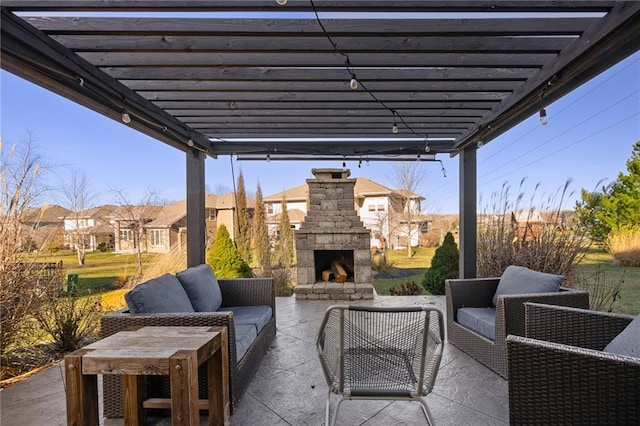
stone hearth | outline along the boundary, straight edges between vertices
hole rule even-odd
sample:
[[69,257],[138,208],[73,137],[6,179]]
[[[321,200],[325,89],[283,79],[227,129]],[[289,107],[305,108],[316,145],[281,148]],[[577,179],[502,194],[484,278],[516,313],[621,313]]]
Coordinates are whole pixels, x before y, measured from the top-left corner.
[[[297,299],[347,300],[372,299],[373,293],[370,242],[370,231],[364,227],[355,210],[354,197],[355,179],[349,179],[350,171],[345,169],[311,169],[316,179],[308,179],[309,193],[309,203],[307,215],[299,230],[295,231],[297,262],[297,284],[295,291]],[[345,282],[337,282],[334,274],[325,282],[322,278],[322,272],[329,270],[332,261],[337,261],[344,267],[347,277]]]

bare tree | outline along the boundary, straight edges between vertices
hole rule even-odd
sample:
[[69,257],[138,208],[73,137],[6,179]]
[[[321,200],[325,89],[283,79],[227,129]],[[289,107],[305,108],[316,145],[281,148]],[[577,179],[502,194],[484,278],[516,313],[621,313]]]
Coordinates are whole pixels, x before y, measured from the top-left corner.
[[419,194],[426,178],[426,173],[422,168],[420,163],[412,162],[400,162],[394,164],[390,178],[396,188],[392,197],[392,217],[393,227],[403,236],[407,238],[407,247],[408,257],[412,257],[411,243],[413,239],[418,233],[422,222],[421,201],[422,197]]
[[34,323],[30,320],[32,313],[36,311],[41,297],[50,287],[52,279],[43,275],[39,265],[33,262],[36,255],[29,251],[23,250],[23,242],[31,236],[27,234],[30,228],[23,226],[31,208],[35,206],[47,189],[42,183],[42,159],[35,150],[33,143],[33,135],[29,134],[26,139],[7,148],[0,139],[0,349],[3,378],[6,366],[5,355],[22,343],[25,337],[31,337],[32,333],[24,331]]
[[67,218],[66,231],[70,237],[70,242],[71,248],[76,250],[78,262],[80,266],[84,265],[87,247],[89,243],[89,236],[90,228],[93,227],[93,219],[88,216],[88,210],[93,207],[96,196],[91,192],[90,181],[84,172],[77,168],[72,168],[63,185],[62,190],[66,206],[71,212]]
[[[130,230],[136,255],[137,267],[137,277],[143,276],[142,252],[146,250],[146,245],[148,234],[145,225],[153,219],[160,208],[158,205],[156,193],[148,188],[139,203],[133,203],[124,190],[114,190],[118,207],[114,214],[118,223],[117,228]],[[162,235],[157,237],[162,240]],[[163,237],[168,239],[168,236]]]

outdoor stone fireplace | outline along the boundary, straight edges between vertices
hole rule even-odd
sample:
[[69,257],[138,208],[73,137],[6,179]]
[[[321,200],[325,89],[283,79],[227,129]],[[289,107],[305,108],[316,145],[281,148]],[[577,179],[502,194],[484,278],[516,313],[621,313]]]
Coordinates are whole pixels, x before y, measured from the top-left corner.
[[323,299],[344,300],[373,299],[373,292],[370,241],[370,232],[361,222],[355,209],[354,198],[355,179],[349,179],[350,171],[346,169],[311,169],[316,179],[308,179],[309,193],[309,203],[305,220],[299,230],[295,231],[297,262],[297,285],[295,289],[296,299]]

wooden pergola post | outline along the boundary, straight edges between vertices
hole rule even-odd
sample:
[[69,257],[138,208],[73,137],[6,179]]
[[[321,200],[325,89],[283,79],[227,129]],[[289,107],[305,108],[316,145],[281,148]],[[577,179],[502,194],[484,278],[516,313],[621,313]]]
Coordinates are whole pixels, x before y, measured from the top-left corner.
[[477,158],[477,150],[476,146],[471,146],[461,151],[459,158],[460,169],[459,183],[460,181],[459,195],[460,235],[459,233],[460,241],[459,278],[475,278],[477,273],[476,267],[477,253],[477,239],[476,235],[477,229],[477,224],[476,220],[477,216],[476,206],[477,198],[477,178],[476,174]]
[[205,169],[204,162],[207,154],[195,149],[186,153],[186,182],[187,232],[187,267],[195,266],[205,263],[206,233],[205,216]]

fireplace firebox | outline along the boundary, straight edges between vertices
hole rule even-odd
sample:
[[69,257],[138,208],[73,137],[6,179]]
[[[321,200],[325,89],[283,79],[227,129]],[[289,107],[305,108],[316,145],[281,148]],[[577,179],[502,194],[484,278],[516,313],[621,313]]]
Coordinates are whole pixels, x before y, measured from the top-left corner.
[[[297,285],[294,291],[297,299],[326,299],[345,300],[368,299],[373,298],[372,274],[370,244],[370,232],[362,223],[355,208],[354,195],[355,179],[349,179],[350,171],[346,169],[311,169],[316,179],[308,179],[309,192],[309,201],[307,215],[299,230],[295,231],[297,262]],[[336,273],[336,262],[340,278]]]

